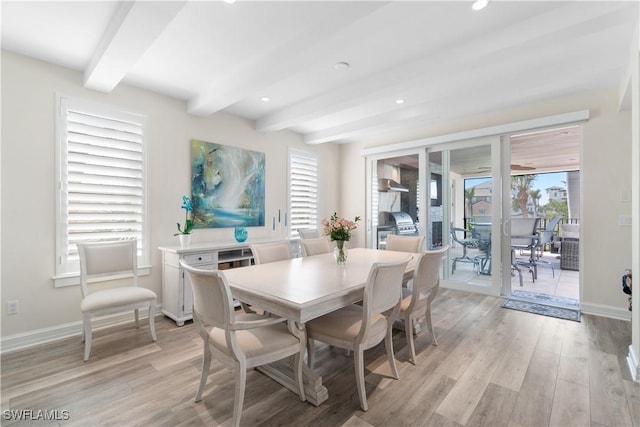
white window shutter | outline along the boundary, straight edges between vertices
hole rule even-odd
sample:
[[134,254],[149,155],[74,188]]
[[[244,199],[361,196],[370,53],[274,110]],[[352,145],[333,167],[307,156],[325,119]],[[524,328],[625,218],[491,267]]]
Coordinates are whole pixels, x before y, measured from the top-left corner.
[[289,202],[290,224],[290,238],[299,237],[298,229],[317,229],[318,225],[318,190],[317,179],[318,165],[317,158],[314,154],[296,150],[290,150],[289,157]]

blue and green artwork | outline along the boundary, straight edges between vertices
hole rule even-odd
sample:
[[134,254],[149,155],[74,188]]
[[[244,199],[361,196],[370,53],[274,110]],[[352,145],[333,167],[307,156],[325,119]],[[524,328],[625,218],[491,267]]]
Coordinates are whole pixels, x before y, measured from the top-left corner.
[[192,195],[193,207],[192,216],[194,228],[216,228],[254,226],[264,226],[265,216],[265,154],[236,147],[217,144],[193,139],[191,143],[192,185]]

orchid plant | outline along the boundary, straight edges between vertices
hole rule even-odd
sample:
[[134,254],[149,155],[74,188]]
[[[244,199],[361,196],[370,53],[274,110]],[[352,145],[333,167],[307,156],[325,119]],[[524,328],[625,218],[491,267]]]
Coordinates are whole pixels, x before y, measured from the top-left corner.
[[193,223],[192,219],[189,219],[189,213],[193,211],[193,204],[190,198],[183,194],[183,199],[181,207],[183,209],[185,209],[185,221],[184,228],[181,228],[181,224],[177,223],[178,232],[173,235],[175,236],[182,234],[190,234],[193,227]]

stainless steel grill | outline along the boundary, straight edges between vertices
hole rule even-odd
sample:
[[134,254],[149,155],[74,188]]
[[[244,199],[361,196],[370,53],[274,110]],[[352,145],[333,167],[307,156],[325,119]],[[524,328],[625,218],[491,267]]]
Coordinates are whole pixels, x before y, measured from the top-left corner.
[[388,212],[384,211],[379,213],[378,222],[378,227],[388,230],[394,234],[403,235],[413,235],[417,234],[418,230],[411,217],[407,212]]

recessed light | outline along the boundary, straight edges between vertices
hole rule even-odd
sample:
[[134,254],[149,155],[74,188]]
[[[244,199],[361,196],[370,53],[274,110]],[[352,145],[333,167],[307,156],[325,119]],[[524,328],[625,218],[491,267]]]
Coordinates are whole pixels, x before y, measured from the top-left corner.
[[270,98],[265,96],[264,96],[260,98],[261,100],[261,101],[265,102],[269,102],[270,100]]
[[396,99],[396,104],[402,104],[406,101],[403,99]]
[[351,65],[347,62],[338,62],[333,65],[335,70],[345,70],[349,68],[350,66]]
[[477,11],[478,10],[484,9],[488,4],[488,0],[476,0],[472,5],[472,9]]

